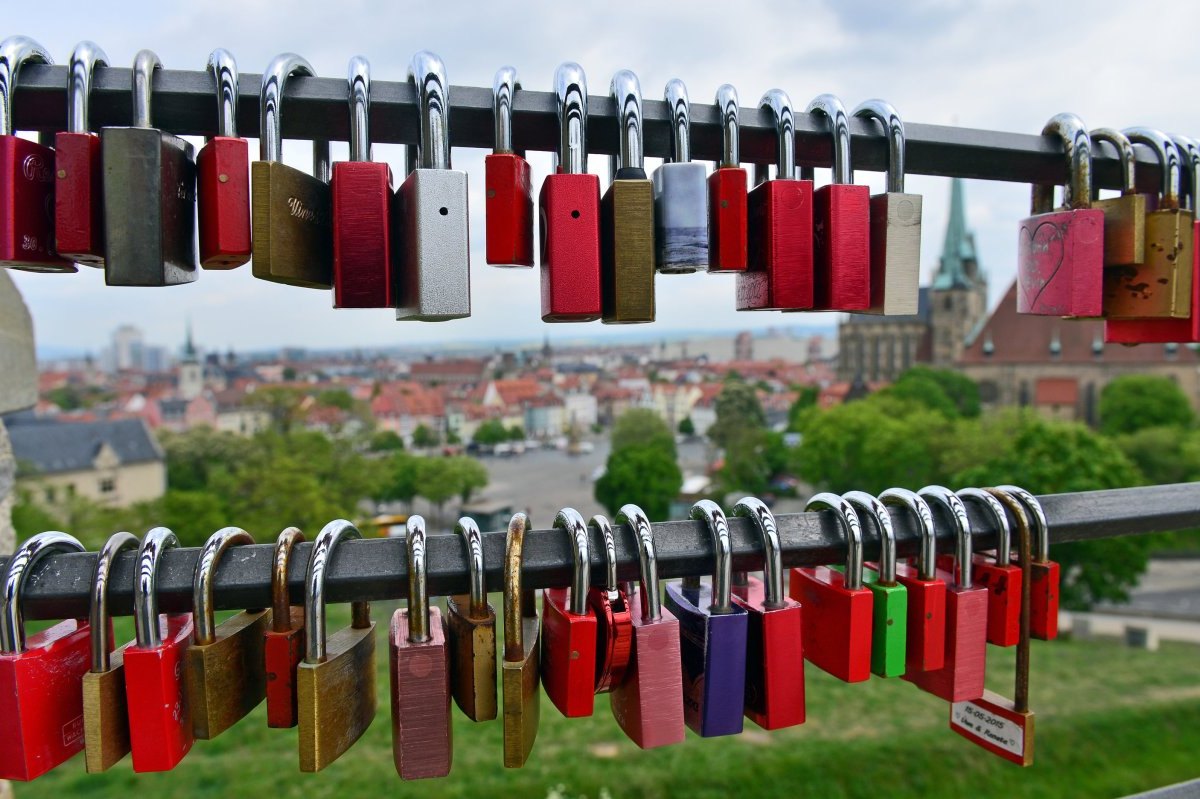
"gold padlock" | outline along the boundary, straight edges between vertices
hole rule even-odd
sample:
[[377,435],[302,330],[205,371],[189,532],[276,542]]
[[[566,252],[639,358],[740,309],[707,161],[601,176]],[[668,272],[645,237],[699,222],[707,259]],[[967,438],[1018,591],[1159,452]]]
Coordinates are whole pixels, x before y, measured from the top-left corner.
[[1098,199],[1099,188],[1093,184],[1091,207],[1102,210],[1104,214],[1104,265],[1108,267],[1143,263],[1145,259],[1145,221],[1147,210],[1146,195],[1137,193],[1135,182],[1135,155],[1131,141],[1121,132],[1112,128],[1097,128],[1088,133],[1092,143],[1107,142],[1117,150],[1122,178],[1121,195],[1114,198]]
[[463,713],[474,721],[495,720],[497,713],[496,633],[496,614],[487,601],[485,582],[482,535],[474,520],[464,516],[456,524],[455,533],[463,538],[466,550],[470,581],[470,594],[448,596],[446,602],[445,628],[451,656],[451,688],[453,697]]
[[527,514],[517,513],[511,519],[507,530],[503,603],[505,645],[502,666],[503,708],[503,765],[508,768],[518,768],[524,765],[534,745],[539,725],[540,703],[539,644],[540,624],[533,590],[523,590],[521,570],[524,535],[531,526]]

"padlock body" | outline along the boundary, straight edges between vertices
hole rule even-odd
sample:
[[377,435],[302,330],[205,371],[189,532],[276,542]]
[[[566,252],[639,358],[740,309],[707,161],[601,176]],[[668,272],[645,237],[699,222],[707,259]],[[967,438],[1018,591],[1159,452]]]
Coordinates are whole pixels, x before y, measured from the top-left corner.
[[327,658],[319,663],[301,662],[297,670],[297,683],[300,771],[308,773],[322,770],[348,750],[368,728],[375,715],[376,693],[374,655],[375,651],[375,625],[373,621],[369,626],[361,628],[347,627],[327,638]]
[[747,269],[747,211],[748,195],[746,170],[739,167],[726,167],[715,170],[708,178],[709,230],[709,249],[708,272],[739,272]]
[[1193,251],[1191,313],[1187,319],[1167,319],[1105,320],[1105,342],[1110,343],[1135,344],[1140,343],[1191,343],[1200,342],[1200,220],[1193,224]]
[[692,273],[707,266],[709,245],[708,216],[708,191],[705,165],[697,162],[663,163],[652,175],[654,211],[656,267],[659,272],[671,274]]
[[523,157],[514,153],[493,153],[485,156],[486,260],[489,265],[531,267],[533,263],[533,208],[530,164]]
[[523,655],[520,661],[501,660],[501,670],[503,697],[503,765],[507,768],[519,768],[526,762],[535,742],[540,720],[540,620],[535,616],[522,618],[522,633]]
[[907,622],[906,663],[904,674],[941,669],[944,664],[946,626],[946,583],[940,579],[922,580],[916,568],[905,563],[898,563],[896,577],[907,593]]
[[601,284],[601,209],[598,176],[588,173],[579,174],[559,173],[546,176],[540,193],[541,305],[543,322],[584,322],[599,319],[602,313]]
[[853,184],[829,184],[815,190],[813,196],[814,232],[813,238],[814,258],[814,304],[816,308],[841,311],[865,311],[871,307],[870,240],[870,195],[868,186]]
[[1099,317],[1104,309],[1104,213],[1097,208],[1055,211],[1036,215],[1023,220],[1019,225],[1017,274],[1018,280],[1017,307],[1018,313],[1072,317]]
[[1104,314],[1111,319],[1167,318],[1186,319],[1192,315],[1192,303],[1195,219],[1191,211],[1179,209],[1161,209],[1149,213],[1145,219],[1146,242],[1144,263],[1113,267],[1105,271],[1104,290]]
[[898,677],[905,673],[907,641],[907,589],[899,582],[887,585],[880,582],[878,573],[872,568],[864,569],[863,582],[873,595],[873,609],[871,659],[871,669],[874,674],[883,677]]
[[363,161],[334,163],[331,184],[333,248],[333,303],[335,308],[394,308],[396,277],[393,267],[392,216],[393,193],[391,169],[386,163]]
[[81,681],[90,666],[90,626],[75,620],[66,620],[28,638],[25,651],[18,654],[0,654],[0,779],[29,781],[60,765],[82,749],[84,744],[84,726]]
[[748,265],[745,271],[737,274],[737,310],[805,310],[814,308],[813,199],[813,183],[807,180],[777,179],[757,185],[748,195]]
[[175,767],[191,749],[194,739],[190,707],[187,701],[185,669],[186,652],[193,633],[193,616],[188,613],[160,616],[159,623],[162,641],[161,646],[142,648],[135,643],[127,646],[124,652],[124,662],[133,770],[138,773],[169,771]]
[[614,599],[604,589],[592,587],[588,595],[588,604],[597,622],[597,635],[595,673],[595,693],[606,693],[623,680],[632,652],[632,624],[628,599],[624,591],[618,590]]
[[296,286],[328,290],[332,285],[331,193],[328,184],[293,167],[275,161],[255,161],[251,164],[253,249],[252,273],[256,278]]
[[249,262],[252,251],[250,209],[250,183],[248,141],[240,138],[218,136],[211,139],[201,148],[196,158],[200,264],[204,269],[231,269]]
[[742,731],[746,675],[748,620],[746,611],[734,603],[730,613],[715,614],[711,612],[712,594],[709,585],[694,588],[672,583],[666,586],[665,605],[679,621],[684,715],[686,725],[703,737],[710,737],[738,734]]
[[869,679],[871,673],[874,600],[870,588],[850,589],[845,587],[843,573],[823,566],[812,568],[791,569],[789,595],[803,606],[803,656],[815,665],[846,682],[861,682]]
[[1118,197],[1092,201],[1091,207],[1102,211],[1104,215],[1104,265],[1108,267],[1143,263],[1145,259],[1145,219],[1147,211],[1147,197],[1142,194],[1126,194]]
[[987,589],[989,596],[987,620],[987,641],[993,645],[1005,647],[1014,646],[1018,643],[1022,590],[1022,573],[1019,567],[1011,565],[999,565],[981,555],[976,555],[973,570],[974,583]]
[[55,158],[54,229],[56,250],[62,258],[95,267],[102,267],[104,263],[104,223],[102,193],[101,147],[99,136],[89,133],[57,132],[55,138]]
[[494,609],[486,604],[486,613],[477,619],[469,615],[470,600],[467,595],[447,596],[447,612],[443,617],[451,669],[451,692],[456,703],[465,715],[474,721],[489,721],[497,717],[496,620]]
[[618,324],[652,322],[655,317],[655,263],[653,187],[643,170],[622,168],[602,199],[602,321],[606,324]]
[[271,610],[241,612],[220,624],[215,631],[216,639],[211,645],[190,645],[186,657],[186,684],[194,734],[200,741],[215,738],[245,716],[265,698],[266,684],[264,646],[264,635],[271,623]]
[[805,690],[803,664],[802,608],[799,602],[785,597],[782,607],[766,608],[764,586],[758,578],[750,577],[746,586],[735,594],[733,601],[748,612],[745,715],[763,729],[774,730],[802,724],[805,719]]
[[[940,669],[920,672],[907,671],[903,678],[923,690],[949,702],[955,702],[979,698],[983,694],[986,662],[988,593],[983,587],[962,588],[951,585],[946,590],[946,629],[943,665]],[[948,573],[939,571],[938,575],[947,581],[952,579]]]
[[1021,766],[1032,766],[1034,747],[1034,714],[1030,711],[1019,712],[1015,708],[1013,702],[991,691],[985,691],[980,698],[952,703],[950,711],[950,728],[958,734],[997,756]]
[[446,776],[450,772],[452,756],[452,732],[450,710],[450,687],[449,656],[439,608],[430,607],[428,621],[429,641],[417,643],[409,641],[409,617],[407,609],[395,611],[391,621],[389,640],[392,720],[394,761],[398,773],[404,779],[420,779]]
[[444,169],[415,169],[404,181],[397,195],[398,230],[397,247],[402,256],[397,262],[399,268],[396,318],[401,320],[440,321],[469,317],[471,312],[470,294],[468,214],[467,201],[468,183],[466,172]]
[[682,742],[685,737],[679,622],[667,607],[661,607],[659,619],[646,618],[642,608],[640,592],[635,592],[629,599],[633,637],[633,643],[630,664],[623,680],[613,686],[610,697],[611,711],[618,724],[630,739],[643,750]]
[[583,614],[572,613],[569,608],[569,588],[551,588],[543,590],[543,610],[541,674],[546,693],[562,714],[568,717],[585,717],[593,714],[597,634],[597,620],[590,610]]
[[290,627],[285,633],[269,629],[264,632],[264,659],[266,679],[266,695],[268,728],[291,728],[297,725],[296,671],[303,657],[306,641],[303,606],[290,607]]
[[85,766],[88,774],[103,773],[130,753],[130,736],[124,666],[124,648],[110,654],[109,670],[102,672],[89,671],[83,675],[82,684]]
[[19,268],[32,271],[71,272],[77,271],[73,264],[57,254],[54,238],[55,196],[55,153],[53,149],[13,135],[0,136],[0,266]]
[[1030,570],[1031,576],[1030,633],[1032,637],[1041,640],[1053,640],[1057,638],[1058,630],[1060,567],[1058,563],[1051,561],[1032,561]]
[[871,196],[870,201],[870,304],[867,313],[887,315],[914,315],[918,313],[920,255],[922,228],[922,195],[890,192]]

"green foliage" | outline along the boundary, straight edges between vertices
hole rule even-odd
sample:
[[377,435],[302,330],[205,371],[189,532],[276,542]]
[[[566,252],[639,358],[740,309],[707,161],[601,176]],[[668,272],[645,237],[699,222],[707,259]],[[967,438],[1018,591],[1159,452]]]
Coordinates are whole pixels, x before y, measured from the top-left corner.
[[646,408],[635,408],[627,411],[616,420],[611,436],[612,450],[615,451],[632,445],[660,448],[669,453],[672,460],[676,459],[676,448],[673,434],[661,417],[653,410]]
[[817,407],[820,392],[820,388],[816,385],[796,386],[797,397],[790,407],[788,413],[787,430],[794,432],[800,432],[805,428],[808,418]]
[[1139,469],[1150,484],[1165,484],[1194,481],[1200,479],[1200,434],[1196,431],[1185,431],[1172,427],[1147,427],[1125,435],[1118,436],[1114,440],[1124,453]]
[[[171,529],[179,539],[182,547],[201,547],[212,533],[232,522],[225,504],[215,493],[201,490],[182,490],[170,489],[156,504],[161,518],[155,522]],[[258,541],[266,542],[270,539],[265,529],[249,529]],[[236,523],[242,525],[240,518]],[[278,525],[281,530],[285,525]]]
[[605,473],[594,484],[594,497],[611,514],[615,514],[621,506],[627,503],[637,504],[655,521],[668,519],[670,503],[682,487],[683,477],[674,455],[660,444],[652,446],[626,446],[613,450],[608,457]]
[[489,475],[483,464],[474,458],[467,456],[456,456],[450,459],[455,465],[459,482],[458,494],[462,504],[469,503],[475,491],[485,488],[489,481]]
[[1099,404],[1100,424],[1101,431],[1109,435],[1132,433],[1145,428],[1156,427],[1190,428],[1194,421],[1194,414],[1187,396],[1174,381],[1162,376],[1133,374],[1121,376],[1108,383],[1101,392]]
[[399,501],[411,504],[419,492],[419,475],[420,465],[423,459],[407,452],[399,451],[392,454],[384,463],[384,472],[379,491],[375,498],[379,501]]
[[680,421],[677,428],[679,434],[689,437],[695,435],[696,431],[694,423],[689,415]]
[[44,399],[65,411],[77,410],[83,408],[89,408],[99,403],[111,400],[114,394],[97,387],[67,385],[51,389],[43,394]]
[[715,402],[716,420],[708,431],[709,438],[719,446],[726,448],[735,441],[744,442],[744,434],[746,430],[763,430],[766,426],[765,414],[757,396],[755,387],[740,380],[727,380],[721,392],[717,397]]
[[402,437],[392,430],[380,430],[371,436],[369,444],[369,449],[374,452],[384,452],[395,451],[404,449],[404,443]]
[[304,393],[290,387],[268,386],[259,388],[246,397],[246,406],[266,411],[271,421],[271,429],[280,434],[288,435],[303,417],[302,405],[304,400]]
[[513,425],[508,431],[508,437],[510,441],[524,441],[526,437],[526,432],[523,426],[519,425]]
[[316,397],[316,404],[327,407],[334,407],[349,412],[355,408],[355,401],[349,392],[343,389],[328,389],[320,392]]
[[440,518],[442,507],[446,501],[459,494],[462,489],[461,471],[454,458],[444,457],[429,457],[420,459],[417,474],[417,493],[431,502],[437,509],[437,514]]
[[473,442],[483,445],[494,445],[508,440],[508,432],[501,421],[497,419],[489,419],[479,425],[472,437]]
[[18,496],[12,510],[11,519],[17,540],[21,541],[41,532],[57,529],[62,525],[59,518],[26,496]]
[[927,408],[941,412],[950,417],[977,418],[981,409],[978,386],[973,380],[957,372],[916,365],[905,371],[894,384],[882,392],[897,398],[915,402]]
[[892,385],[882,390],[880,394],[905,402],[909,402],[942,414],[949,418],[958,417],[957,406],[936,381],[924,376],[903,377]]
[[217,473],[228,473],[237,471],[249,459],[256,448],[253,440],[230,433],[217,431],[207,426],[200,426],[180,433],[165,431],[159,432],[159,440],[165,452],[168,468],[168,483],[171,488],[182,490],[203,490]]
[[421,449],[429,448],[439,445],[441,441],[439,434],[425,424],[420,424],[415,429],[412,436],[412,443],[414,447]]

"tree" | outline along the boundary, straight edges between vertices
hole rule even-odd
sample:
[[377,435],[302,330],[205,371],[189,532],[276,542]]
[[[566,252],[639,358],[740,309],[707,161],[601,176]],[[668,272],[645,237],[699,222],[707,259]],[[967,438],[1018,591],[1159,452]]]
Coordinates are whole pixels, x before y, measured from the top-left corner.
[[414,447],[421,449],[437,446],[440,442],[440,436],[432,429],[424,424],[419,424],[414,431],[412,437],[412,442]]
[[526,432],[523,426],[519,425],[513,425],[508,431],[508,437],[510,441],[524,441],[526,438]]
[[820,390],[816,385],[797,386],[797,398],[789,408],[787,429],[792,432],[800,432],[805,428],[808,418],[817,406]]
[[673,461],[676,457],[676,448],[673,434],[661,417],[653,410],[646,408],[634,408],[625,412],[616,420],[611,437],[611,445],[614,452],[627,446],[636,445],[662,449],[668,453]]
[[469,456],[457,456],[451,459],[458,471],[460,501],[464,505],[468,504],[474,492],[485,488],[489,481],[488,472],[481,462]]
[[664,520],[668,518],[671,501],[677,496],[682,485],[682,474],[673,455],[662,446],[635,446],[615,448],[608,457],[605,473],[594,484],[594,497],[611,514],[615,514],[621,506],[627,503],[637,504],[646,512],[651,520]]
[[1187,396],[1172,380],[1166,377],[1151,375],[1126,375],[1115,378],[1101,392],[1099,404],[1100,428],[1103,433],[1110,435],[1135,432],[1148,427],[1168,427],[1183,428],[1190,427],[1194,421],[1194,414]]
[[1123,453],[1135,464],[1148,482],[1155,484],[1165,484],[1194,481],[1200,478],[1200,431],[1184,431],[1171,427],[1147,427],[1125,435],[1118,436],[1114,440]]
[[303,416],[302,406],[304,399],[303,393],[289,387],[269,386],[259,388],[247,396],[246,403],[248,407],[257,408],[266,411],[271,420],[271,428],[280,434],[288,435],[296,424]]
[[978,418],[981,412],[979,389],[974,380],[956,371],[923,366],[914,366],[905,371],[897,382],[902,382],[908,379],[922,379],[931,381],[939,386],[945,395],[953,402],[957,409],[957,415],[968,418]]
[[343,389],[330,389],[321,391],[316,398],[317,405],[337,408],[349,412],[355,407],[355,401],[349,392]]
[[951,418],[959,416],[958,407],[935,380],[925,375],[919,375],[911,377],[903,377],[879,393],[904,401],[911,402]]
[[411,504],[419,492],[420,479],[419,475],[422,459],[407,452],[397,451],[385,461],[384,477],[377,494],[374,498],[378,501],[401,501],[411,508]]
[[421,458],[417,473],[417,493],[434,505],[436,518],[441,519],[444,502],[461,493],[461,471],[453,458],[441,457]]
[[727,494],[736,490],[756,494],[764,492],[771,474],[765,454],[767,443],[766,419],[755,387],[740,380],[728,380],[715,402],[716,419],[708,431],[709,438],[723,449],[724,461],[716,476],[721,494]]
[[728,449],[728,444],[735,439],[743,439],[745,430],[766,430],[766,417],[754,387],[738,379],[727,379],[725,385],[715,402],[716,419],[708,431],[709,438],[719,446]]
[[508,440],[508,432],[501,421],[497,419],[489,419],[479,425],[472,437],[472,441],[478,444],[486,446],[491,446]]
[[690,437],[695,435],[696,431],[694,423],[689,415],[679,422],[677,430],[680,435]]
[[251,456],[255,446],[252,440],[230,433],[217,431],[207,426],[200,426],[180,433],[162,432],[158,437],[166,456],[169,487],[182,490],[203,490],[208,486],[211,476],[218,471],[230,472],[238,470]]
[[402,437],[392,430],[380,430],[372,435],[369,444],[369,449],[374,452],[387,452],[400,450],[404,450],[404,443]]
[[[170,528],[179,539],[182,547],[201,547],[214,532],[229,524],[245,525],[249,522],[233,518],[229,509],[219,496],[210,491],[169,489],[156,503],[160,515],[156,523]],[[267,530],[249,530],[256,538],[265,542]]]

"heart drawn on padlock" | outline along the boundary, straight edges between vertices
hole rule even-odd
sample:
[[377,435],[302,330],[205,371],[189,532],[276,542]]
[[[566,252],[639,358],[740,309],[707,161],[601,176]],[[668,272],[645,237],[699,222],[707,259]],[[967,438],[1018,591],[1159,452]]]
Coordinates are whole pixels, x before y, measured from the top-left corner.
[[1021,225],[1019,236],[1018,269],[1021,305],[1019,312],[1047,313],[1051,314],[1059,312],[1053,307],[1040,307],[1042,296],[1055,279],[1065,260],[1064,240],[1066,236],[1065,227],[1052,221],[1040,222],[1031,233],[1028,225]]

